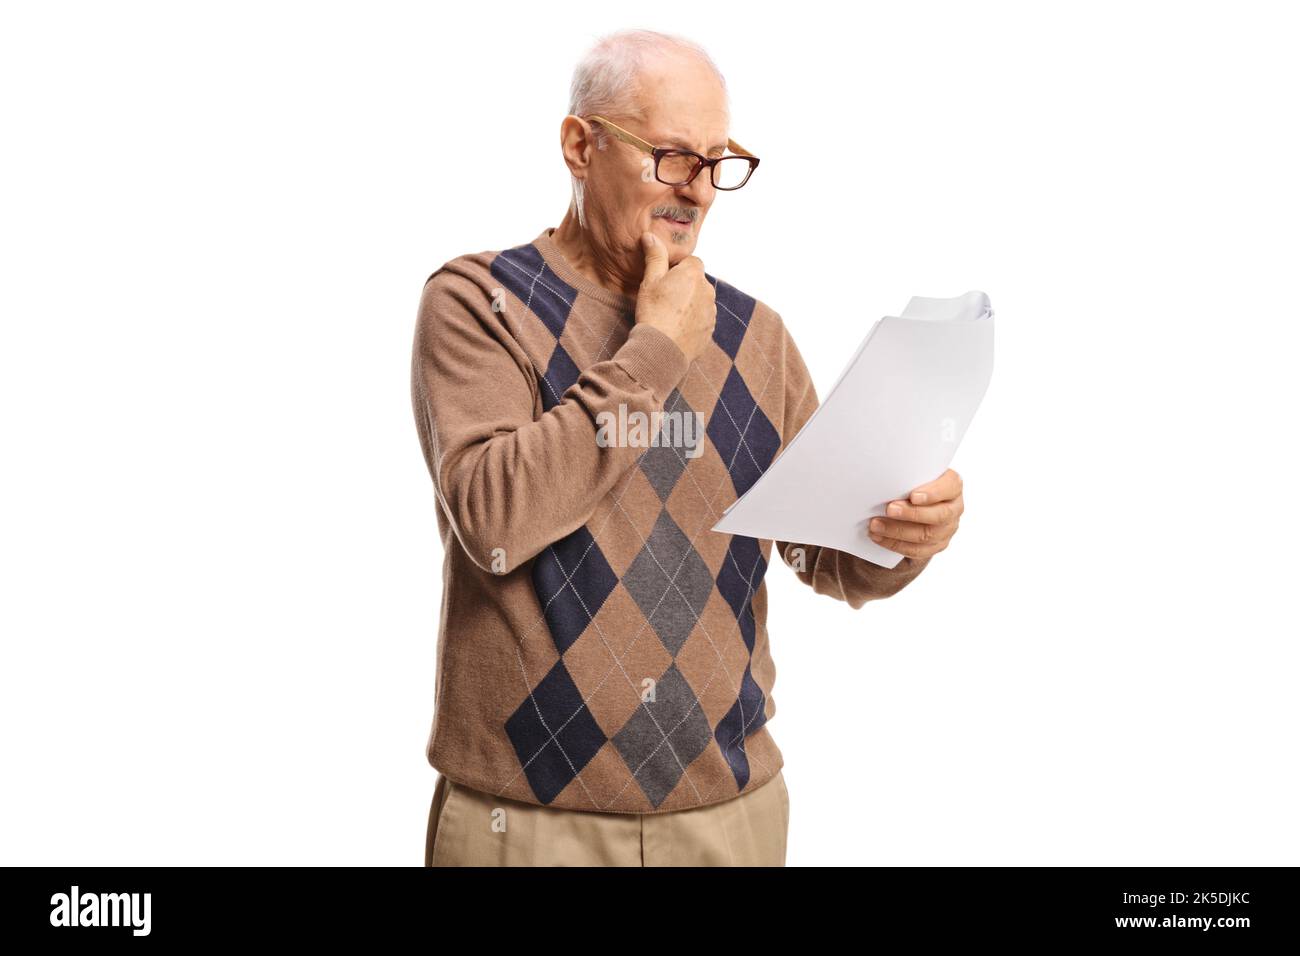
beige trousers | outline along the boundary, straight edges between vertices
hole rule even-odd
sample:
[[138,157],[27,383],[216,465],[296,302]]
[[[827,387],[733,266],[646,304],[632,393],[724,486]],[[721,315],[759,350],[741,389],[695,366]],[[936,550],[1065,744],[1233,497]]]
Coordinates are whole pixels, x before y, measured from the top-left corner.
[[661,813],[633,814],[566,810],[502,798],[457,784],[439,773],[430,810],[426,838],[425,866],[785,866],[790,799],[781,770],[773,779],[749,793],[708,806]]

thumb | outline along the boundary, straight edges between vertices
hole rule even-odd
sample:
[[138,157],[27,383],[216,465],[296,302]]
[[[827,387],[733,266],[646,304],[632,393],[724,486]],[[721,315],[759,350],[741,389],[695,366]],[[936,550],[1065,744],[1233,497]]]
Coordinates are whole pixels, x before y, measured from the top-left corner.
[[642,286],[656,281],[664,276],[668,270],[668,259],[666,250],[656,235],[650,232],[644,232],[641,237],[641,243],[645,256],[644,272],[642,282]]

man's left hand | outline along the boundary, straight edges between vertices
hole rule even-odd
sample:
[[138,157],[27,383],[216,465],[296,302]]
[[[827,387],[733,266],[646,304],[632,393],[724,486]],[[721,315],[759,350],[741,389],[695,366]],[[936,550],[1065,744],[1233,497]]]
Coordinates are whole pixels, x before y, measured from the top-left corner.
[[956,531],[964,507],[961,476],[951,468],[937,479],[913,489],[906,500],[895,500],[887,504],[885,517],[873,517],[869,524],[869,534],[872,540],[884,548],[909,557],[925,559],[945,549]]

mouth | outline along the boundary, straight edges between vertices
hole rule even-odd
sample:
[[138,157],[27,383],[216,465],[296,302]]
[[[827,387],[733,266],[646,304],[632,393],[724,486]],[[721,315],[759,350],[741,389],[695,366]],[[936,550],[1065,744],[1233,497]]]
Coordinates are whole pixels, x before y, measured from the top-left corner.
[[677,219],[667,216],[662,216],[657,218],[659,218],[680,228],[688,229],[693,225],[693,220],[689,219]]

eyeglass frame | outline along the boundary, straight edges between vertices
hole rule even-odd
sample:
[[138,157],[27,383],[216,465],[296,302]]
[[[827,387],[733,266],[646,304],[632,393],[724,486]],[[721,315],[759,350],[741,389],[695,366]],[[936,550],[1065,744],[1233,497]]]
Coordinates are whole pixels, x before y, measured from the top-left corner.
[[[705,166],[710,168],[710,182],[714,189],[721,191],[734,191],[743,187],[759,165],[760,160],[729,137],[726,145],[734,154],[711,158],[706,157],[692,150],[676,147],[657,147],[599,115],[582,117],[590,122],[597,122],[606,127],[614,137],[654,156],[656,181],[673,186],[683,186],[691,184]],[[669,183],[659,178],[659,164],[662,157],[668,153],[683,154],[695,157],[697,162],[687,179],[679,183]],[[713,181],[714,169],[721,160],[742,157],[750,160],[748,173],[738,186],[720,187]]]

